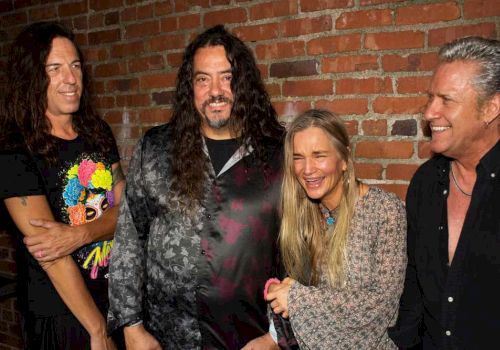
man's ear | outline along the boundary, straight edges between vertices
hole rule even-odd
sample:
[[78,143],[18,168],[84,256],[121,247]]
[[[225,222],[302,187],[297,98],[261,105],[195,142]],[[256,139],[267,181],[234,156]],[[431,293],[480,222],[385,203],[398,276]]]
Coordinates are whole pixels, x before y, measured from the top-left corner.
[[499,116],[500,114],[500,93],[496,93],[496,94],[483,103],[482,109],[483,121],[488,125],[495,121]]

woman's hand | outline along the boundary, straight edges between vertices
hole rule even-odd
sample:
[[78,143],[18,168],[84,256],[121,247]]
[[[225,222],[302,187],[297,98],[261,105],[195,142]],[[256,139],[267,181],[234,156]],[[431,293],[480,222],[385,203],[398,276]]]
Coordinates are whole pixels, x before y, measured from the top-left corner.
[[270,302],[270,305],[274,313],[278,314],[282,314],[282,318],[288,318],[288,297],[289,291],[295,280],[287,277],[279,284],[273,284],[268,293],[266,300]]
[[97,334],[95,335],[91,335],[91,350],[117,350],[116,346],[111,338],[106,336],[105,334]]
[[161,350],[161,346],[157,340],[146,330],[142,324],[134,326],[124,328],[124,332],[126,347],[127,350]]

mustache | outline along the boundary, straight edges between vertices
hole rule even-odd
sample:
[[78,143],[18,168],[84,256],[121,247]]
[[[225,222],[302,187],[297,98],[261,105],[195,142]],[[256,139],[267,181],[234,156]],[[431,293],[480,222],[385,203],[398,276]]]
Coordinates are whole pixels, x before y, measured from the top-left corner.
[[219,95],[215,96],[212,96],[203,103],[202,108],[205,109],[209,104],[214,103],[218,103],[222,102],[230,104],[234,103],[233,102],[233,101],[227,97],[226,97],[223,95]]

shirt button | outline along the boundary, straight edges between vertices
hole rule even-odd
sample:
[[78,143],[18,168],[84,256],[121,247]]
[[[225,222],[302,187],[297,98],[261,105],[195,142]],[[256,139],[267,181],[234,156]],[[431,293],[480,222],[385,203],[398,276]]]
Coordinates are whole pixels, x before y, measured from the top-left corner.
[[210,214],[206,214],[206,217],[209,219],[211,219],[211,215]]
[[495,178],[496,176],[496,174],[494,173],[492,173],[490,174],[491,178]]
[[451,331],[447,330],[445,332],[446,336],[451,336]]
[[439,226],[438,228],[440,231],[444,229],[444,227],[443,226]]
[[443,189],[443,195],[446,195],[448,192],[449,191],[445,189],[444,191]]
[[452,303],[454,300],[454,298],[450,296],[449,298],[448,296],[448,302]]
[[204,255],[206,254],[206,251],[205,250],[201,250],[201,254]]

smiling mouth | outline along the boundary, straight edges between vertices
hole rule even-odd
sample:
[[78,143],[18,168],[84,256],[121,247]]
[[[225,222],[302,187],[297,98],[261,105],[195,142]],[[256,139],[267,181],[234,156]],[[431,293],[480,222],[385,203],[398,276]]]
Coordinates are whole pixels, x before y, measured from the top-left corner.
[[450,126],[431,126],[430,128],[432,132],[442,132],[451,128]]
[[310,178],[304,179],[305,183],[307,187],[313,187],[311,188],[318,187],[319,187],[322,182],[324,178],[324,177],[319,177],[314,178]]

